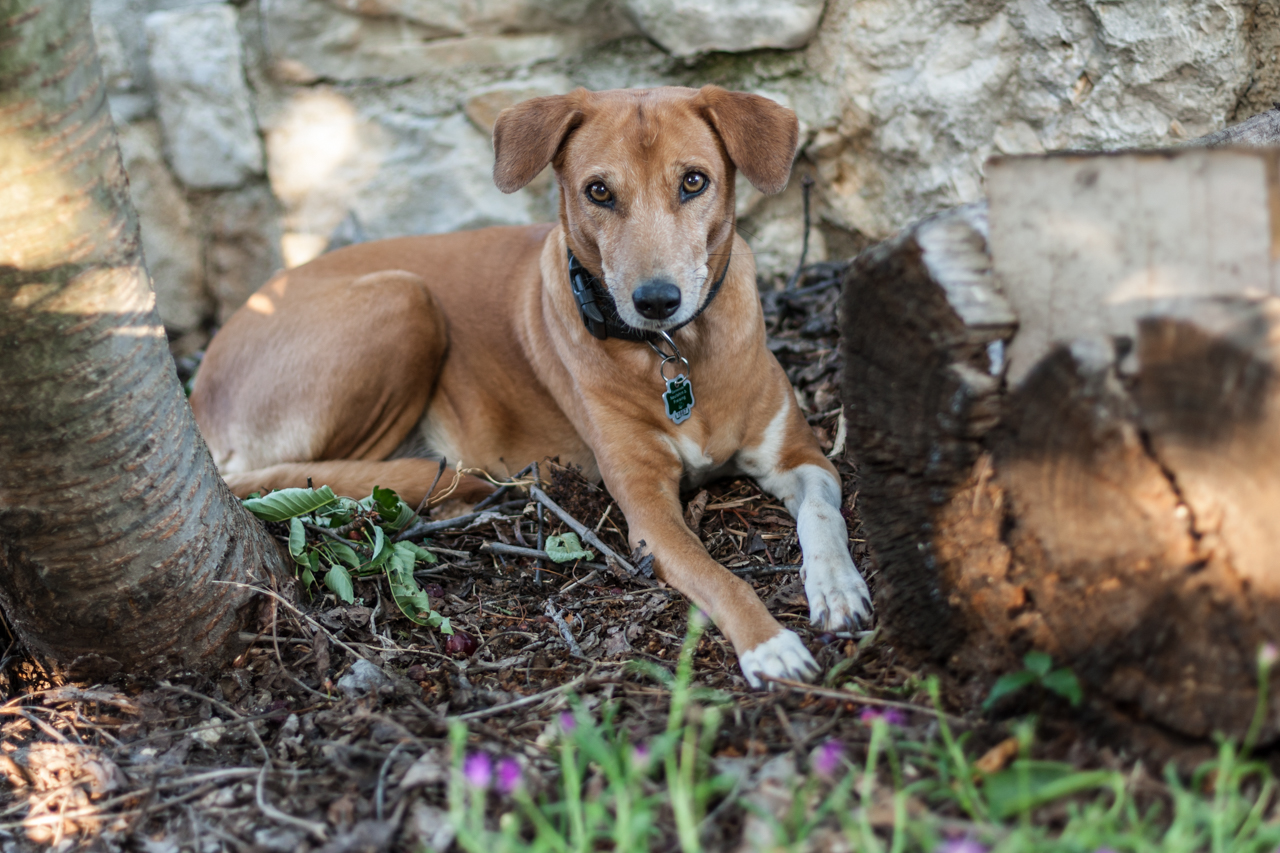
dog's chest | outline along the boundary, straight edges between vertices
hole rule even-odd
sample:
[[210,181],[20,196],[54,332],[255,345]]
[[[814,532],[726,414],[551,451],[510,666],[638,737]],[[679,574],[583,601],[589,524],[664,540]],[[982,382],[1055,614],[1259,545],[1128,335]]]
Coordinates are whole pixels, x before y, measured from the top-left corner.
[[714,478],[731,472],[732,452],[723,454],[719,461],[709,447],[711,443],[690,433],[678,433],[674,435],[667,434],[666,438],[682,464],[682,472],[681,483],[683,487],[694,487]]

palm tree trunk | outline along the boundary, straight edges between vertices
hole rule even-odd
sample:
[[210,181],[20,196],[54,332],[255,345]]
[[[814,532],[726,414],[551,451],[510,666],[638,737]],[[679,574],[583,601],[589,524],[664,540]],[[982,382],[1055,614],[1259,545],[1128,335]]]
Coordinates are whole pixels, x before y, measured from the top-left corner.
[[254,614],[255,593],[220,581],[247,583],[284,576],[279,548],[232,496],[218,475],[179,386],[149,282],[95,49],[87,0],[0,0],[0,608],[26,647],[58,673],[97,679],[122,669],[138,675],[176,666],[210,668],[234,650],[237,633]]

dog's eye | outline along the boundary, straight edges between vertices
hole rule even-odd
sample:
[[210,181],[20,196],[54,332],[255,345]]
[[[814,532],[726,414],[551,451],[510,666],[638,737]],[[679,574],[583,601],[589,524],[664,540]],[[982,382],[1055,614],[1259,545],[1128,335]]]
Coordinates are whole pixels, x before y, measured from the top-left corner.
[[695,195],[703,191],[706,187],[708,183],[707,177],[703,174],[698,172],[690,172],[684,176],[681,186],[683,193],[687,196]]
[[612,201],[613,197],[611,192],[603,182],[597,181],[590,184],[587,188],[587,194],[590,199],[598,204],[607,204]]

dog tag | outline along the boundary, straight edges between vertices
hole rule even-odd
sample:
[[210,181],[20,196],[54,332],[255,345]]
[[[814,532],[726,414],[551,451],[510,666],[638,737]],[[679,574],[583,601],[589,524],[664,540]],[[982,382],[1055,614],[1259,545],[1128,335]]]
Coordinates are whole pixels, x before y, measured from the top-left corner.
[[685,375],[681,374],[666,382],[667,389],[663,396],[667,415],[676,425],[680,424],[689,418],[694,404],[694,398],[691,385]]

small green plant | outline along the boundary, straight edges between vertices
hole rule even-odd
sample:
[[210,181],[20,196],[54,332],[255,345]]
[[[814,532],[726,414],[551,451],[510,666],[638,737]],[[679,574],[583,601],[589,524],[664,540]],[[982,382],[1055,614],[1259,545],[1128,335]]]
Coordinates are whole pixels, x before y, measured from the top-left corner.
[[1074,707],[1079,705],[1083,697],[1079,681],[1069,668],[1053,669],[1052,656],[1040,651],[1027,652],[1023,659],[1024,669],[1004,675],[996,681],[983,705],[984,710],[990,710],[1000,699],[1033,685],[1037,685],[1066,699]]
[[[485,753],[466,751],[467,729],[459,722],[451,727],[454,771],[449,791],[450,814],[462,849],[471,853],[538,853],[542,851],[647,850],[660,839],[659,822],[667,813],[674,822],[678,844],[684,853],[702,851],[700,828],[709,803],[732,788],[732,779],[710,772],[710,751],[722,718],[721,705],[729,699],[728,695],[692,686],[692,656],[705,623],[693,610],[675,675],[653,664],[642,669],[672,689],[666,730],[644,742],[633,743],[630,734],[616,723],[617,705],[604,705],[599,722],[572,697],[570,710],[559,715],[556,743],[560,775],[559,786],[536,797],[527,789],[514,759],[504,758],[496,762]],[[485,815],[488,805],[500,812],[496,821]]]
[[418,514],[392,490],[375,486],[371,495],[359,501],[336,495],[327,485],[319,488],[290,488],[244,499],[244,507],[264,521],[289,523],[288,548],[305,589],[309,590],[319,581],[345,603],[354,603],[354,578],[385,574],[394,601],[404,615],[417,624],[439,629],[444,634],[454,633],[448,619],[433,610],[428,594],[418,584],[413,572],[418,563],[435,563],[436,557],[428,549],[409,541],[394,541],[392,537],[414,521]]
[[[1013,725],[1018,755],[1005,769],[984,773],[969,756],[967,731],[956,734],[942,710],[938,680],[923,681],[937,715],[929,728],[908,728],[906,717],[876,713],[863,717],[870,730],[864,763],[851,760],[845,744],[829,739],[810,756],[809,774],[796,779],[789,804],[778,816],[744,801],[729,804],[753,811],[769,828],[773,837],[761,849],[787,851],[813,850],[817,831],[837,831],[845,840],[834,847],[868,853],[1175,853],[1272,853],[1280,842],[1276,780],[1270,768],[1231,742],[1221,740],[1217,757],[1183,778],[1172,766],[1165,771],[1163,800],[1152,800],[1153,781],[1114,770],[1084,769],[1034,758],[1035,721],[1022,720]],[[730,789],[729,780],[710,771],[710,750],[726,696],[692,684],[692,650],[701,629],[694,617],[675,674],[647,663],[642,670],[672,689],[667,729],[645,743],[634,743],[617,718],[617,705],[605,705],[598,723],[575,699],[560,719],[554,748],[560,771],[559,784],[536,795],[528,790],[518,760],[467,750],[467,730],[460,722],[451,728],[454,762],[448,805],[460,848],[468,853],[586,853],[593,850],[640,851],[667,847],[671,834],[682,853],[702,850],[708,806]],[[1259,654],[1259,679],[1267,678],[1278,654],[1269,646]],[[1033,660],[1031,672],[1052,673],[1052,667]],[[1052,806],[1052,819],[1042,819],[1044,806]]]

